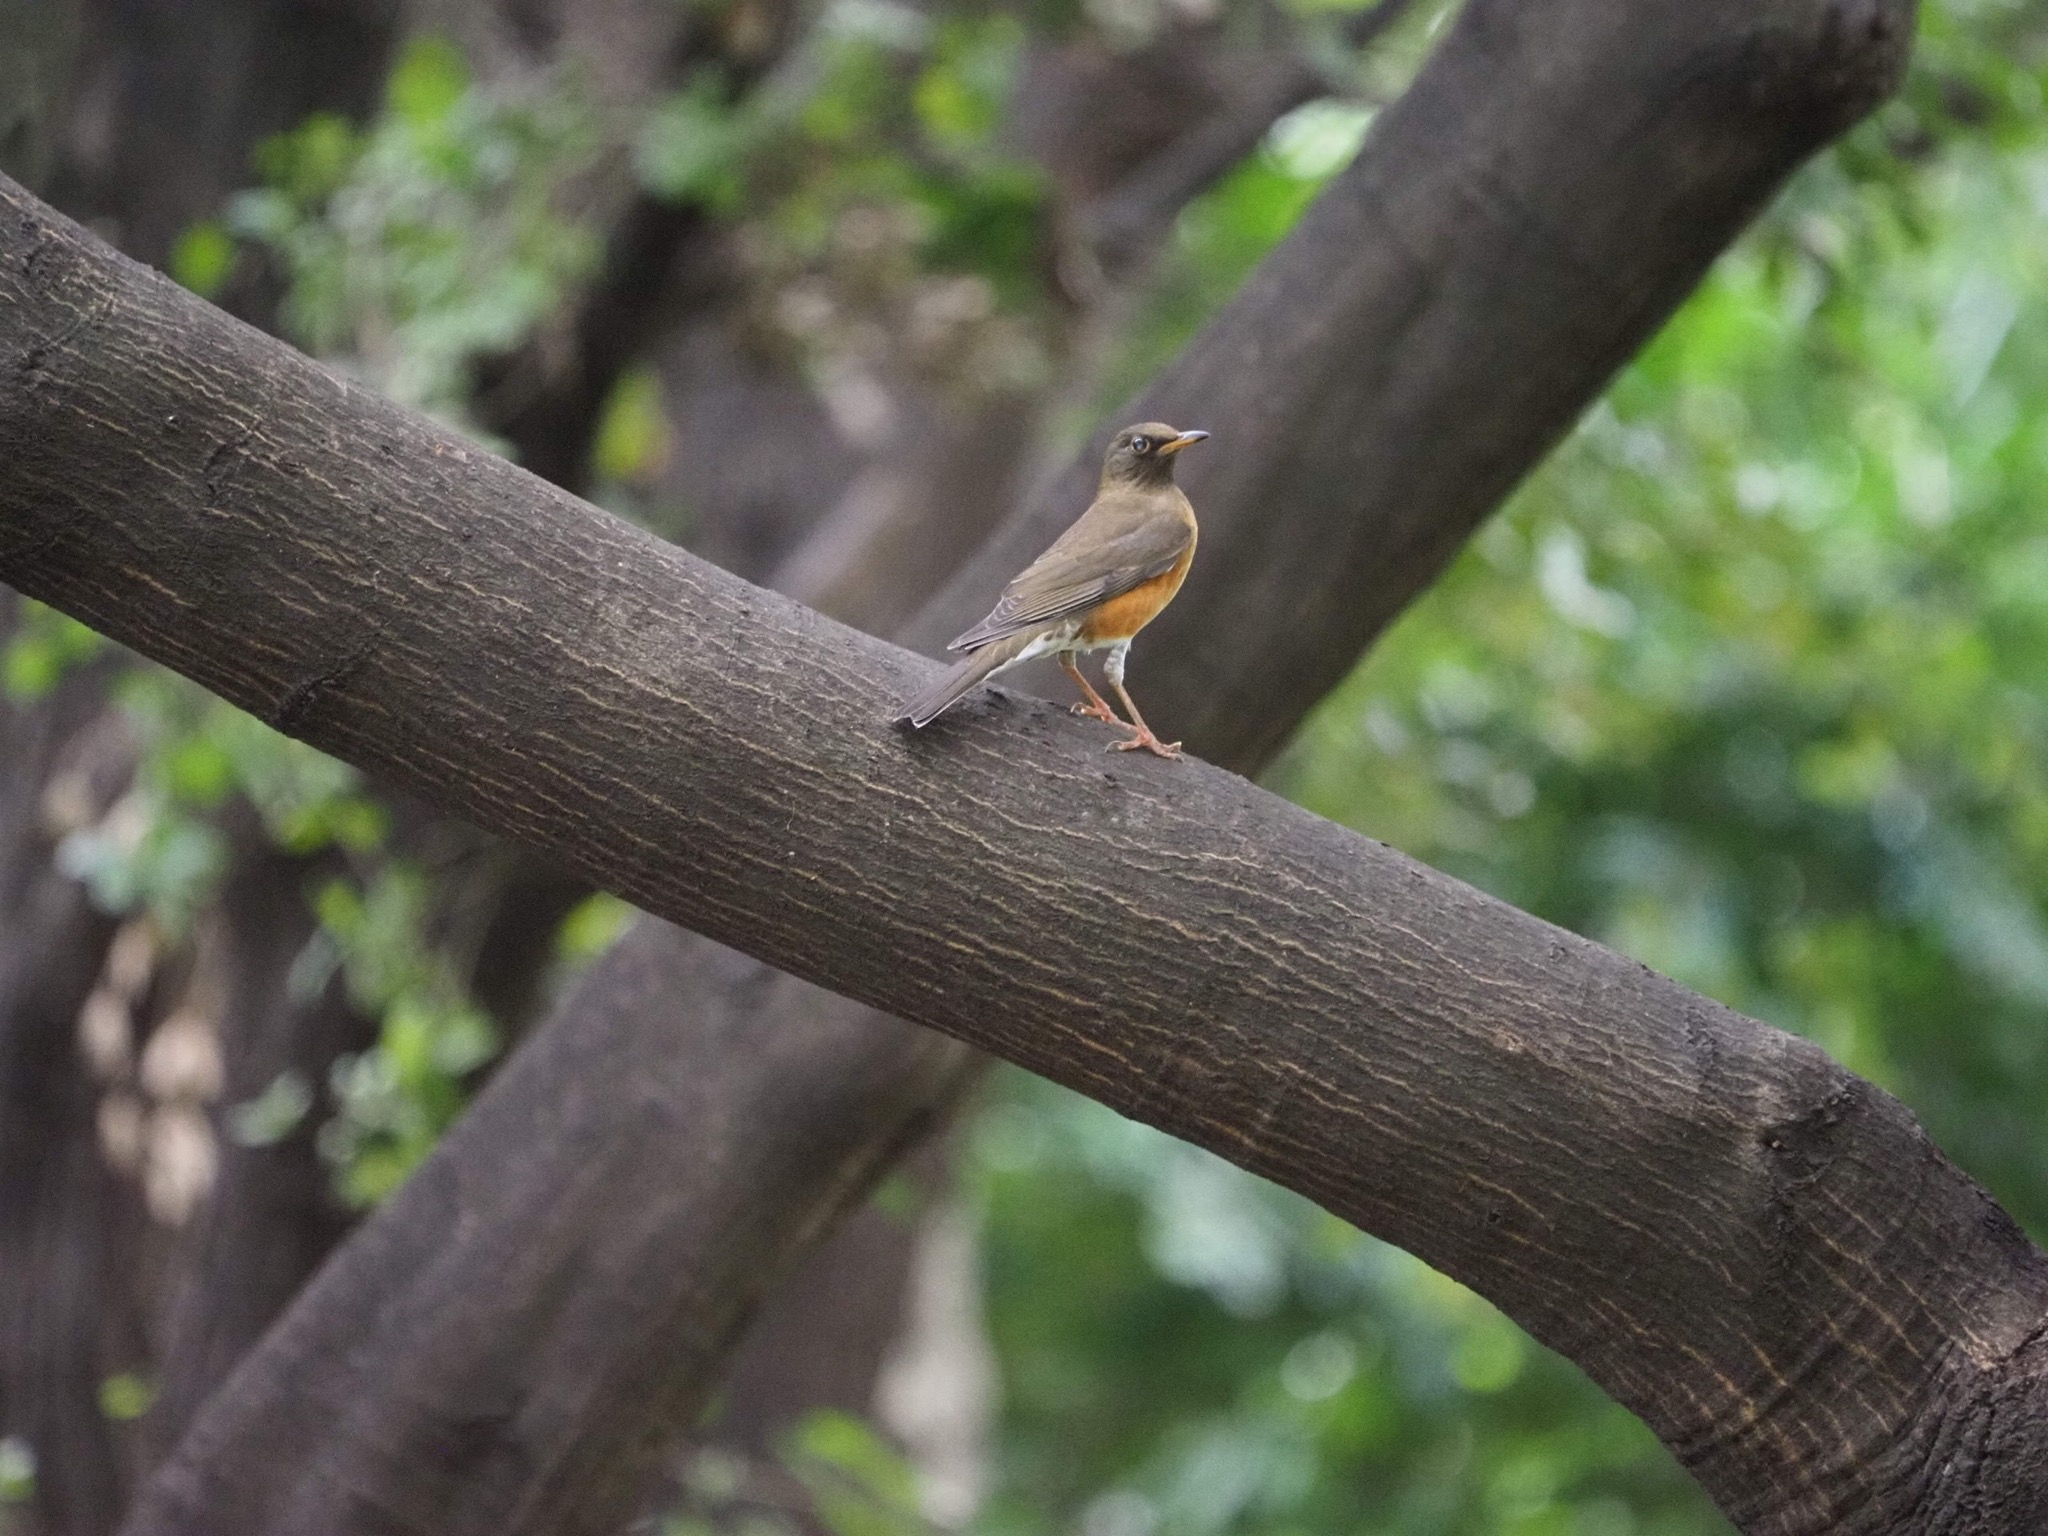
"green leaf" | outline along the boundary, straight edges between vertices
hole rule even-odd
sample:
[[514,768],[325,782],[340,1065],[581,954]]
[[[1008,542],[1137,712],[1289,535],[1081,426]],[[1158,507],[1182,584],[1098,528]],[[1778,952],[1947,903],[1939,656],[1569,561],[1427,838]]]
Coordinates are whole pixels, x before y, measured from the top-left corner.
[[236,254],[234,239],[223,224],[214,220],[205,220],[191,226],[175,242],[169,257],[168,270],[173,279],[201,297],[211,299],[219,293],[232,272]]
[[1320,183],[1343,168],[1356,154],[1375,115],[1373,107],[1327,100],[1307,103],[1278,120],[1267,134],[1267,151],[1283,171],[1296,180]]
[[599,891],[579,903],[563,921],[556,940],[557,954],[566,965],[580,967],[590,963],[612,946],[637,914],[637,910],[619,898]]
[[651,114],[634,144],[634,166],[643,187],[670,200],[696,200],[717,208],[731,208],[742,194],[744,162],[763,125],[728,104],[724,86],[714,73],[701,70]]
[[651,366],[628,370],[613,388],[601,415],[591,457],[598,476],[613,481],[645,480],[659,474],[667,458],[670,430],[661,395],[659,375]]
[[941,147],[961,156],[980,149],[992,139],[1014,90],[1026,41],[1025,30],[1016,17],[1000,13],[988,16],[948,18],[938,29],[933,60],[919,77],[911,101],[921,127]]
[[105,645],[102,637],[70,617],[33,600],[23,600],[14,634],[7,638],[0,660],[7,696],[17,702],[28,703],[47,695],[72,668],[99,654]]
[[811,1493],[820,1519],[839,1536],[928,1536],[929,1527],[917,1507],[916,1476],[903,1456],[868,1424],[852,1414],[834,1410],[817,1410],[805,1416],[788,1439],[783,1459]]
[[293,209],[319,206],[341,188],[355,168],[364,143],[348,120],[333,114],[314,114],[296,129],[264,142],[255,153],[259,172],[282,199],[267,201],[259,197],[238,199],[229,223],[235,230],[259,234],[286,221]]
[[1510,1387],[1520,1377],[1526,1354],[1526,1339],[1519,1329],[1497,1314],[1491,1314],[1476,1320],[1466,1328],[1451,1355],[1451,1371],[1459,1385],[1474,1393],[1498,1393]]
[[388,82],[387,101],[393,113],[416,130],[443,125],[471,87],[469,69],[459,50],[445,38],[429,35],[414,39],[405,49]]
[[338,1191],[348,1204],[359,1209],[367,1209],[380,1203],[400,1186],[424,1157],[424,1150],[406,1146],[372,1145],[361,1149],[348,1158],[338,1177]]
[[34,1496],[36,1464],[33,1448],[26,1439],[16,1435],[0,1436],[0,1505],[20,1505],[28,1503]]
[[217,806],[235,785],[236,765],[222,742],[204,735],[196,735],[172,743],[160,760],[160,769],[173,794],[192,805],[203,807]]
[[225,1117],[230,1136],[239,1145],[250,1147],[275,1146],[290,1137],[303,1122],[313,1103],[313,1090],[300,1073],[288,1070],[279,1074],[256,1098],[231,1106]]
[[905,1225],[913,1224],[923,1212],[926,1201],[916,1182],[900,1172],[892,1172],[879,1182],[870,1198],[875,1208],[893,1222]]
[[366,908],[364,899],[358,888],[346,880],[338,879],[324,883],[314,897],[314,908],[320,923],[334,938],[345,946],[360,932],[364,924]]
[[119,1422],[127,1422],[143,1417],[155,1400],[156,1389],[153,1383],[138,1374],[122,1373],[105,1379],[100,1385],[97,1396],[100,1409],[105,1418]]

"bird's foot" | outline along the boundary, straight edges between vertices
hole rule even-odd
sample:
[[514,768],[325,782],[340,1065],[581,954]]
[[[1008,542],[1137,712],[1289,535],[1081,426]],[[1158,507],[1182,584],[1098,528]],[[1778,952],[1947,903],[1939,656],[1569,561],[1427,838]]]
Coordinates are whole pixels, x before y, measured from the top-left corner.
[[1119,726],[1125,723],[1105,704],[1098,702],[1078,702],[1069,706],[1071,714]]
[[1180,760],[1183,755],[1180,743],[1163,743],[1149,729],[1140,727],[1134,735],[1126,739],[1112,744],[1108,750],[1119,751],[1147,750],[1160,757],[1171,760]]

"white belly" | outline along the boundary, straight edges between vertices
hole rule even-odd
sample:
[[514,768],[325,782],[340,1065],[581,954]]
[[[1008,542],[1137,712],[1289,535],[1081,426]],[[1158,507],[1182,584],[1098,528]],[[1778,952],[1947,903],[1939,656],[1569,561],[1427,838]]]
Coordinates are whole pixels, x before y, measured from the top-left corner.
[[1032,640],[1008,666],[1058,653],[1094,649],[1076,640],[1081,621],[1075,620],[1048,631]]
[[1082,621],[1077,619],[1057,627],[1035,638],[1016,656],[995,669],[991,676],[1027,661],[1063,653],[1084,653],[1107,649],[1110,653],[1105,665],[1105,674],[1113,685],[1121,685],[1131,639],[1084,641],[1079,638]]

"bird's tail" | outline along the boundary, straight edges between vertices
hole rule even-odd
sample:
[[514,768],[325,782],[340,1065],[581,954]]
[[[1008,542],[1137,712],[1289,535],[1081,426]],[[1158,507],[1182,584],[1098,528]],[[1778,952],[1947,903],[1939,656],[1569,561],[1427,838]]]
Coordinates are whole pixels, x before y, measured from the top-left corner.
[[928,724],[993,674],[1015,661],[1037,636],[1026,634],[1006,637],[979,648],[959,662],[929,689],[906,705],[895,720],[920,728]]

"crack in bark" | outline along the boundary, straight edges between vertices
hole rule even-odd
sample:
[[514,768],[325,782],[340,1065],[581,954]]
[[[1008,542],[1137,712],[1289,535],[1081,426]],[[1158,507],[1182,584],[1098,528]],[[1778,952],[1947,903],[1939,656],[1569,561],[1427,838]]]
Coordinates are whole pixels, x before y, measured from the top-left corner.
[[340,686],[356,673],[374,652],[374,646],[366,644],[335,665],[302,677],[290,685],[271,708],[262,712],[261,717],[276,730],[289,735],[300,735],[308,728],[312,711],[325,693]]

